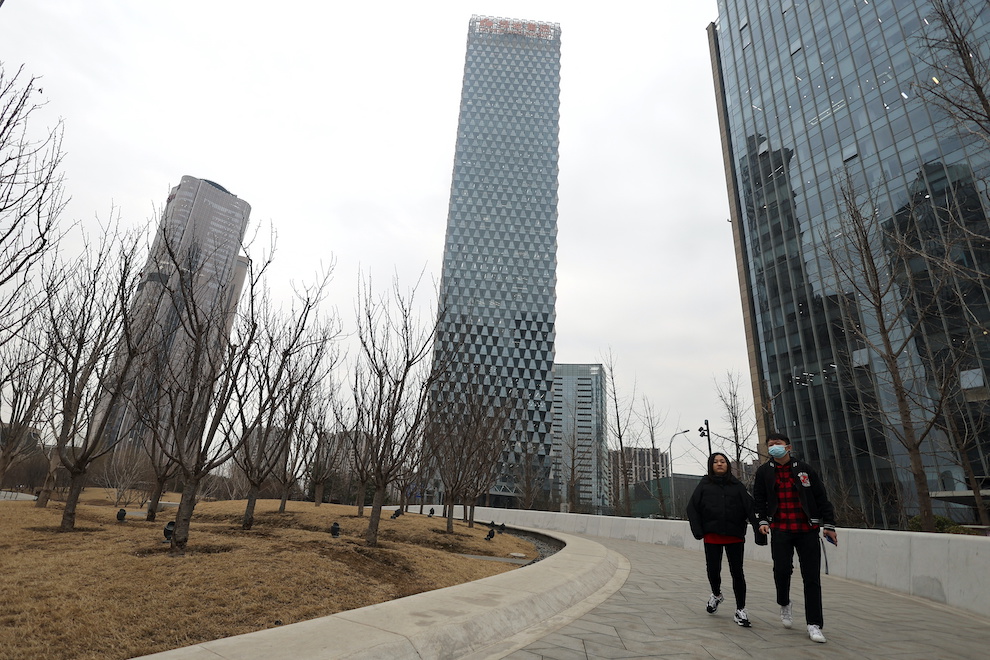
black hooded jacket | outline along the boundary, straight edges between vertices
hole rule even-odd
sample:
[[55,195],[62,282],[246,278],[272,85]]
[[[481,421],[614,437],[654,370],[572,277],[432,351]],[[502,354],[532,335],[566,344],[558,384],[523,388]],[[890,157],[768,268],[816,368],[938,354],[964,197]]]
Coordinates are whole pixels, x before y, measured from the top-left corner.
[[[754,509],[754,501],[744,485],[730,473],[723,476],[717,476],[711,471],[711,458],[709,464],[709,474],[702,478],[689,501],[687,508],[687,513],[693,536],[700,541],[706,533],[712,533],[745,538],[747,522],[757,529],[758,521]],[[759,532],[754,532],[757,538],[762,536]]]

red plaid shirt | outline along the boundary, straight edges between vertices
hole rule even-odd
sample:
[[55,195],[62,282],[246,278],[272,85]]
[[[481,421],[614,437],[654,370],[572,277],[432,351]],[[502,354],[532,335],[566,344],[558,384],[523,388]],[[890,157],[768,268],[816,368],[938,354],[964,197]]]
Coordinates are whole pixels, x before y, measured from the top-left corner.
[[791,532],[806,532],[816,528],[809,523],[800,501],[799,496],[792,472],[790,462],[781,465],[776,463],[775,468],[777,499],[777,509],[770,529]]

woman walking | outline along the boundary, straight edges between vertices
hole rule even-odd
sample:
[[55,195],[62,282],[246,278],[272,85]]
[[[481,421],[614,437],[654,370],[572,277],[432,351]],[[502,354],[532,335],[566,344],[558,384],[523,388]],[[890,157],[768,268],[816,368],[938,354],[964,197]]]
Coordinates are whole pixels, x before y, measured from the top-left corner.
[[719,605],[724,599],[721,589],[721,569],[723,549],[727,557],[736,604],[734,620],[740,626],[747,627],[751,625],[745,608],[746,594],[746,584],[743,569],[744,546],[747,522],[753,526],[757,545],[766,545],[766,536],[757,531],[759,522],[755,516],[753,499],[742,483],[732,474],[730,461],[726,455],[716,452],[710,456],[708,463],[708,474],[701,479],[688,504],[687,513],[693,535],[698,540],[704,539],[707,573],[712,591],[706,608],[708,613],[715,614]]

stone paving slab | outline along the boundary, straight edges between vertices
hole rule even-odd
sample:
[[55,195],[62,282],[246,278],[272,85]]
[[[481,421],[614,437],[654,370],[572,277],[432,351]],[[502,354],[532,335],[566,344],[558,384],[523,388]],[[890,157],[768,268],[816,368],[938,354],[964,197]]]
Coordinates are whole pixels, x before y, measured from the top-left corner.
[[792,592],[795,627],[788,631],[780,625],[770,564],[750,560],[745,566],[748,587],[747,608],[753,626],[747,630],[733,623],[734,602],[727,565],[723,567],[723,592],[727,599],[716,615],[707,615],[705,607],[710,590],[705,573],[704,558],[700,553],[671,547],[600,537],[587,537],[625,556],[631,565],[628,579],[616,593],[577,619],[526,643],[520,642],[515,650],[487,656],[523,660],[585,660],[599,658],[718,658],[811,659],[862,658],[900,660],[984,660],[990,656],[990,620],[931,602],[823,574],[823,598],[827,644],[816,644],[807,637],[799,573],[796,569]]

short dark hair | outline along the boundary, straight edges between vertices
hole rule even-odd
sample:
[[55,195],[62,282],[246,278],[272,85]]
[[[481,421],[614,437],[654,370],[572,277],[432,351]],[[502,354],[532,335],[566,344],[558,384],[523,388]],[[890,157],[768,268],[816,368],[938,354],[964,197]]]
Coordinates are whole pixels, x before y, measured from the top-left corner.
[[767,437],[767,444],[772,440],[782,440],[786,445],[790,445],[791,443],[788,437],[782,433],[778,432],[771,432]]

